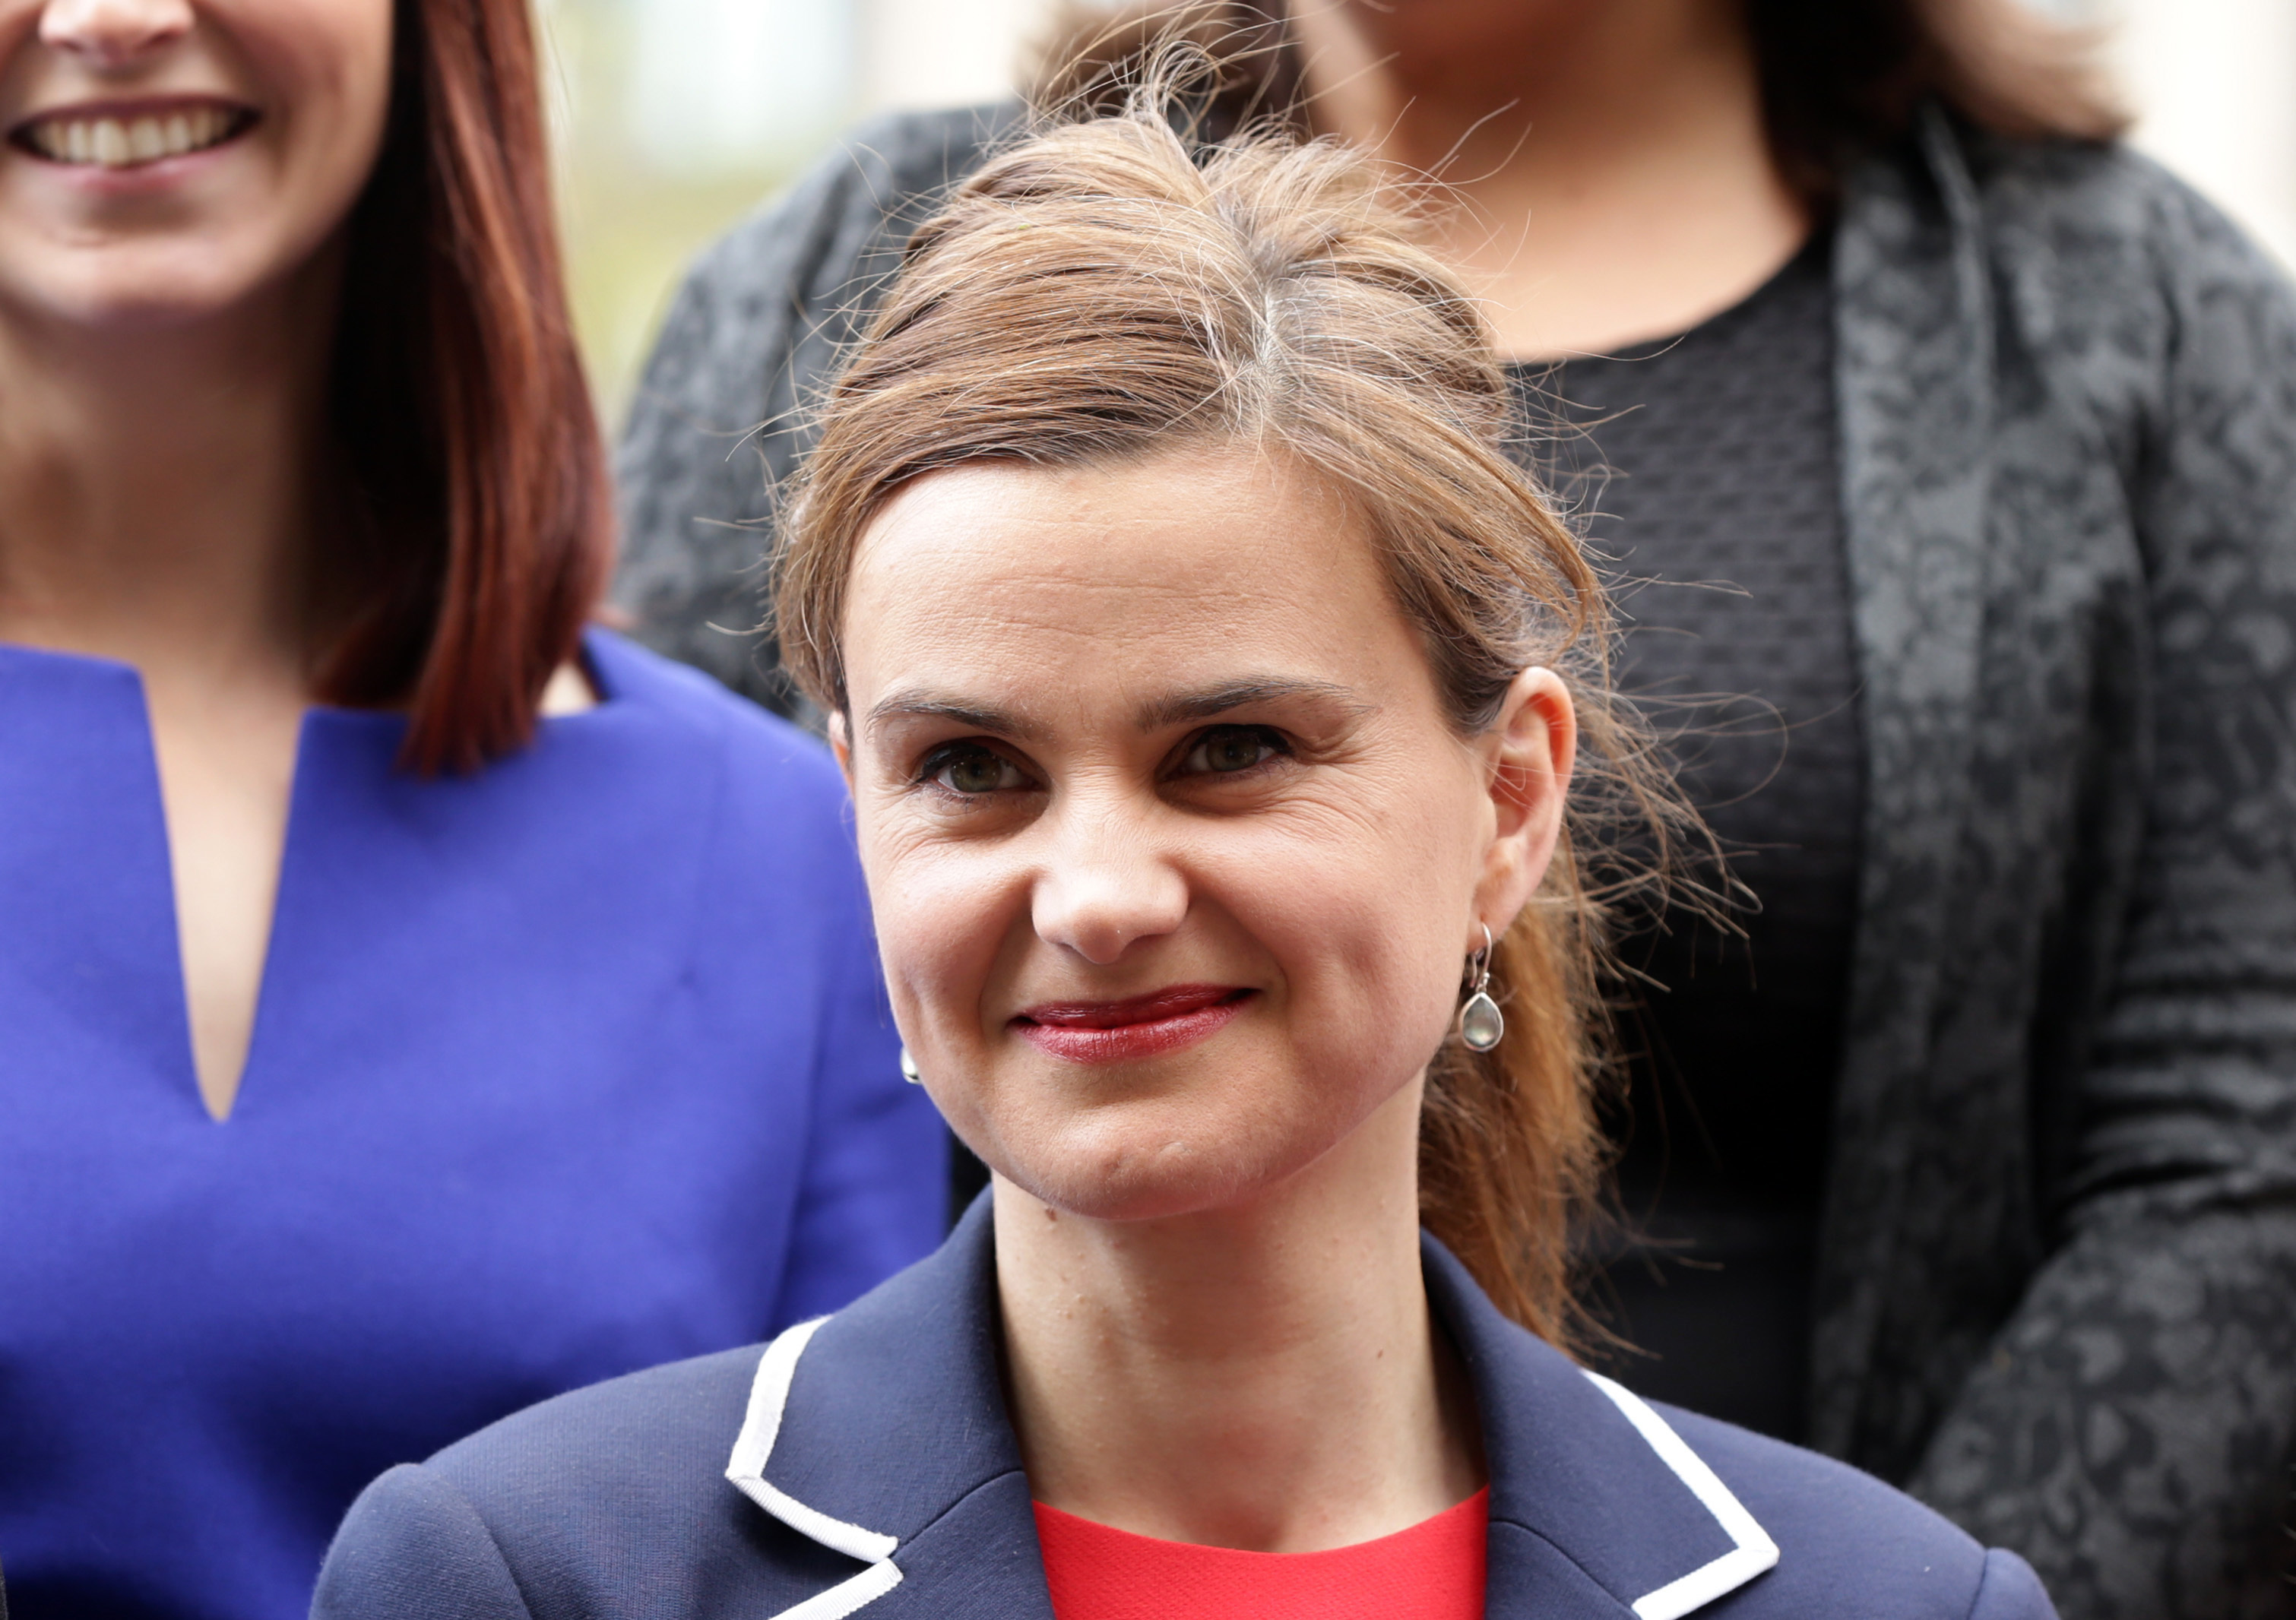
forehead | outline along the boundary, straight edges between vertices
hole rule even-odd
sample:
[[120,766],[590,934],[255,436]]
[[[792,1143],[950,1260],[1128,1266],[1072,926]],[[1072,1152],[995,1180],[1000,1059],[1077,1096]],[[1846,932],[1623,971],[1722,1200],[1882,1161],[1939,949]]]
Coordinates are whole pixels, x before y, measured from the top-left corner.
[[844,649],[852,702],[861,711],[886,683],[922,680],[985,686],[1007,701],[1086,676],[1112,696],[1218,678],[1232,666],[1360,685],[1393,683],[1425,661],[1393,600],[1363,520],[1330,486],[1294,462],[1242,452],[1200,450],[1107,467],[1047,469],[1005,462],[973,463],[929,476],[908,487],[879,513],[858,546],[845,610]]

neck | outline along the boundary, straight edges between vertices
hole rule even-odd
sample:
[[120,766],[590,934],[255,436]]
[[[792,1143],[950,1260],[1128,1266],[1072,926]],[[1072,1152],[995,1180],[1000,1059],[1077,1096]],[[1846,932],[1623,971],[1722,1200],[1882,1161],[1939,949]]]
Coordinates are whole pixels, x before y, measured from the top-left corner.
[[308,560],[318,470],[324,451],[324,384],[335,304],[332,257],[239,309],[161,331],[90,331],[0,309],[0,373],[9,379],[0,412],[0,639],[124,659],[160,681],[307,683],[313,651]]
[[1414,1174],[1419,1087],[1393,1098],[1332,1153],[1250,1207],[1152,1221],[1112,1223],[1058,1212],[1000,1177],[995,1184],[996,1252],[1014,1414],[1033,1493],[1039,1501],[1101,1523],[1168,1540],[1278,1552],[1349,1545],[1403,1529],[1464,1500],[1480,1485],[1480,1460],[1472,1403],[1430,1320],[1419,1256]]
[[1414,175],[1431,174],[1445,183],[1449,204],[1438,219],[1437,247],[1489,302],[1504,351],[1525,357],[1578,352],[1677,332],[1744,297],[1788,258],[1809,228],[1805,207],[1778,173],[1765,135],[1758,63],[1737,8],[1714,0],[1438,0],[1403,7],[1352,0],[1296,0],[1292,15],[1315,123]]

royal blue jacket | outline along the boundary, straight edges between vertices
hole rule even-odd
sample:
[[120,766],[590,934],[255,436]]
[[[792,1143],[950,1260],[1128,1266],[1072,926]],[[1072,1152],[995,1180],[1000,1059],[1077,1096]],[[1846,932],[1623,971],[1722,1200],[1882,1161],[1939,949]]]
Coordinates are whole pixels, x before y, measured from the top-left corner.
[[269,954],[239,1099],[225,1123],[205,1113],[190,1057],[162,806],[136,672],[110,661],[0,646],[0,1548],[17,1620],[302,1620],[331,1532],[367,1481],[540,1399],[640,1368],[754,1341],[841,1305],[933,1248],[946,1223],[943,1128],[920,1092],[900,1082],[840,781],[824,748],[701,678],[607,634],[586,647],[603,700],[588,712],[545,721],[534,745],[473,773],[423,779],[396,768],[401,716],[319,708],[303,724]]
[[[1053,1620],[1027,1482],[1001,1392],[991,1222],[984,1199],[938,1254],[828,1320],[791,1329],[769,1345],[668,1366],[556,1399],[374,1483],[357,1503],[329,1554],[313,1620]],[[1478,1403],[1490,1479],[1487,1611],[1492,1620],[2052,1620],[2053,1608],[2025,1563],[1982,1546],[1908,1498],[1853,1469],[1712,1420],[1652,1406],[1587,1372],[1498,1313],[1454,1258],[1429,1240],[1423,1266],[1434,1312],[1464,1361]]]

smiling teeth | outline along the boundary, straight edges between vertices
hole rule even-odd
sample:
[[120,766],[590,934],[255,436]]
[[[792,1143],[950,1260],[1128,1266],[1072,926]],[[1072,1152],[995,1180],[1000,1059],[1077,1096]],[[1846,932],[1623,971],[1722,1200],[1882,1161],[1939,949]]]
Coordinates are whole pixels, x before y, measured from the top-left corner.
[[118,168],[135,166],[193,152],[220,143],[238,129],[239,114],[217,106],[183,109],[168,114],[125,119],[111,118],[58,118],[39,119],[26,129],[24,138],[42,155],[54,161]]

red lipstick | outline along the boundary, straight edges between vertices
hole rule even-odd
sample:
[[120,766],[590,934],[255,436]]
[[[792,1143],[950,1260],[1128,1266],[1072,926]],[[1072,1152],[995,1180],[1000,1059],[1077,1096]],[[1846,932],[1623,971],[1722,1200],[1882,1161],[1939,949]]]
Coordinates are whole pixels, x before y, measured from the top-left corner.
[[1120,1001],[1048,1002],[1027,1008],[1011,1021],[1014,1032],[1050,1056],[1081,1063],[1111,1063],[1132,1060],[1177,1051],[1207,1038],[1226,1026],[1258,993],[1235,986],[1181,985]]

